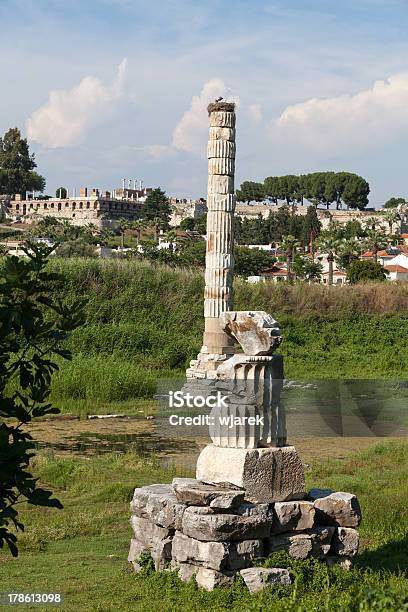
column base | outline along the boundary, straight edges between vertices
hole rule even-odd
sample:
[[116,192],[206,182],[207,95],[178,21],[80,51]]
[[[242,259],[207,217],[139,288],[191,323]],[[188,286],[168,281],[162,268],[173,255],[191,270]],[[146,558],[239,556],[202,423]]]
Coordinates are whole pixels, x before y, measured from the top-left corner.
[[267,503],[303,499],[305,495],[305,482],[303,468],[301,461],[294,446],[274,447],[251,449],[243,449],[220,447],[213,445],[207,445],[200,454],[197,461],[196,479],[208,483],[230,483],[246,490],[245,498],[249,501],[256,503]]

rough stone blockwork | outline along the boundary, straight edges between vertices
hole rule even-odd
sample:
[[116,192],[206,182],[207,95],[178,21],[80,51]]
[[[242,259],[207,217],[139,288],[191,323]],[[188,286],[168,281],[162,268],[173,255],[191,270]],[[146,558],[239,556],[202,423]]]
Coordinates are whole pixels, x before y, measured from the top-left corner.
[[133,534],[128,558],[137,572],[140,568],[138,561],[142,552],[150,553],[158,570],[177,569],[181,579],[186,582],[194,576],[199,586],[208,590],[230,586],[236,576],[241,575],[250,591],[254,592],[275,584],[290,584],[290,576],[285,569],[252,567],[255,560],[278,551],[285,551],[296,560],[313,556],[332,566],[336,564],[347,569],[358,550],[359,536],[357,529],[361,519],[361,510],[356,496],[348,493],[314,489],[307,494],[306,499],[271,503],[252,503],[246,499],[246,491],[228,483],[210,485],[191,478],[176,478],[171,485],[152,485],[136,489],[131,504],[131,523]]

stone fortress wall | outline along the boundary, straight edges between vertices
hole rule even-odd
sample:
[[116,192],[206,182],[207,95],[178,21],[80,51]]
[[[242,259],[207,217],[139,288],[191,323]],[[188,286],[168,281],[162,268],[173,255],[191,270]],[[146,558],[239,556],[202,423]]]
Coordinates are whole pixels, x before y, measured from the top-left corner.
[[139,218],[144,200],[146,195],[138,196],[137,192],[132,193],[133,190],[116,190],[113,195],[109,192],[99,192],[98,188],[89,191],[85,188],[81,188],[79,197],[53,198],[46,200],[22,199],[17,196],[15,200],[9,201],[7,205],[7,215],[13,218],[23,217],[25,221],[32,222],[51,217],[61,220],[69,220],[73,225],[82,226],[93,224],[99,228],[108,227],[121,218],[131,220]]

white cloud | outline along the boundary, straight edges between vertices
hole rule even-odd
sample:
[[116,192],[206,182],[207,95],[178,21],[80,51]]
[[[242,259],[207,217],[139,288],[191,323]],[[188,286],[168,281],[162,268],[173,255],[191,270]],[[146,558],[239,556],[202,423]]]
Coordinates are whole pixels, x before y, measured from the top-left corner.
[[51,91],[47,103],[32,113],[26,124],[28,138],[48,148],[55,148],[73,146],[81,143],[89,129],[97,124],[107,116],[113,105],[123,94],[124,84],[127,62],[126,57],[118,66],[116,78],[111,84],[106,84],[98,78],[93,76],[86,76],[76,85],[70,89]]
[[156,160],[160,160],[174,156],[176,152],[174,148],[168,145],[163,145],[158,144],[154,145],[148,145],[144,147],[138,147],[134,149],[138,150],[142,150],[146,152],[150,157]]
[[375,82],[372,87],[352,95],[344,95],[321,99],[313,98],[302,103],[288,106],[279,117],[270,123],[270,136],[273,141],[305,147],[312,152],[349,152],[378,149],[404,135],[408,136],[408,116],[406,110],[408,103],[408,73],[401,73],[389,77],[388,79]]
[[237,97],[230,94],[230,90],[221,79],[211,79],[205,83],[199,95],[193,96],[190,107],[183,115],[173,131],[171,145],[160,145],[156,144],[142,147],[153,159],[161,159],[173,155],[178,151],[182,151],[196,155],[204,156],[208,132],[208,120],[207,107],[210,102],[221,96],[233,101],[238,105],[240,100]]
[[219,79],[212,79],[205,83],[199,95],[193,96],[190,108],[183,115],[173,132],[172,146],[178,149],[197,154],[202,154],[205,149],[205,143],[207,138],[208,124],[207,107],[210,101],[214,101],[218,96],[227,96],[227,88],[224,82]]
[[261,105],[256,103],[248,106],[248,112],[250,117],[255,123],[259,123],[262,119],[262,114]]

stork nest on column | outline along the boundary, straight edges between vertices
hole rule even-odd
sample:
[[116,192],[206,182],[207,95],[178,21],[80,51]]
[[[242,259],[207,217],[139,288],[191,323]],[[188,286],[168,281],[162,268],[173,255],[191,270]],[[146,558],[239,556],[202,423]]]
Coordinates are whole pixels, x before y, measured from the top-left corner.
[[209,116],[212,112],[216,111],[220,111],[233,112],[235,111],[235,104],[236,103],[232,102],[218,101],[220,102],[213,102],[209,104],[207,108],[208,114]]

